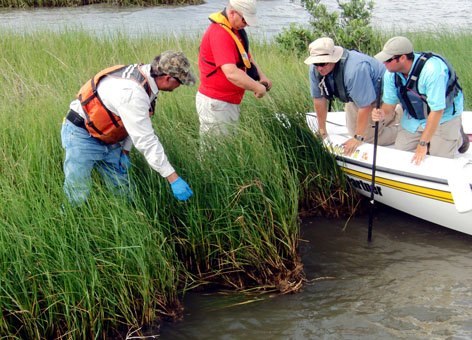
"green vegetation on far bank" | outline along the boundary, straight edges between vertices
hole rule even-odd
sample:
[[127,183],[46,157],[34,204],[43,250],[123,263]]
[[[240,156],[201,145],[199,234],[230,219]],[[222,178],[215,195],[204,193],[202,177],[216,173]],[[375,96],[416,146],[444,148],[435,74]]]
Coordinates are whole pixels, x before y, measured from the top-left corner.
[[[167,49],[182,49],[192,62],[193,71],[198,72],[197,61],[198,40],[146,36],[130,38],[118,33],[115,37],[99,38],[81,31],[21,33],[2,31],[0,67],[0,118],[3,123],[0,127],[0,201],[0,334],[9,339],[108,339],[134,328],[155,326],[162,317],[177,317],[181,310],[180,299],[185,290],[221,287],[242,291],[248,290],[287,293],[299,290],[304,278],[298,252],[299,233],[298,218],[301,214],[320,214],[342,216],[353,211],[357,198],[350,191],[334,161],[308,129],[302,113],[313,110],[306,65],[296,53],[280,52],[273,43],[252,43],[252,54],[275,85],[265,98],[259,100],[247,92],[242,104],[241,124],[237,135],[233,138],[216,141],[213,149],[204,153],[200,152],[197,115],[194,104],[197,87],[180,87],[173,93],[160,93],[153,124],[172,164],[191,186],[195,194],[188,202],[175,201],[167,182],[150,168],[140,154],[133,150],[131,175],[136,183],[136,200],[132,206],[110,195],[97,175],[88,205],[84,208],[60,210],[64,200],[60,128],[69,104],[82,84],[104,67],[120,63],[150,62],[155,55]],[[468,66],[466,46],[472,42],[472,34],[454,35],[444,33],[436,35],[408,34],[418,50],[435,50],[449,58],[461,79],[469,109],[471,71]],[[289,124],[282,125],[275,117],[275,113],[283,113],[289,117]]]
[[0,8],[16,8],[51,7],[73,7],[97,4],[106,4],[120,6],[148,6],[171,5],[195,5],[202,4],[204,0],[0,0]]

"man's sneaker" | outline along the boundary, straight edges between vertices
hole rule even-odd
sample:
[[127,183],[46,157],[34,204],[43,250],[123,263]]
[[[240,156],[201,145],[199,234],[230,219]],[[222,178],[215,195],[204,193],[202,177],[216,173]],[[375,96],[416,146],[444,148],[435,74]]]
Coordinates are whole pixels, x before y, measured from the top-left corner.
[[469,137],[464,131],[462,125],[460,131],[462,136],[463,142],[460,148],[458,149],[459,153],[464,153],[469,149],[470,143]]

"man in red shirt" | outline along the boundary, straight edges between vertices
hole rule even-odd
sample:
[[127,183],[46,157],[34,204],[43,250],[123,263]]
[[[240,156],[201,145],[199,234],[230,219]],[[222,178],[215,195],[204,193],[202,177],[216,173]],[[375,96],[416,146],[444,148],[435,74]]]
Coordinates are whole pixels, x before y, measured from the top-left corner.
[[219,134],[227,134],[231,126],[237,125],[240,113],[240,103],[246,90],[252,91],[257,98],[262,98],[272,85],[271,81],[266,77],[249,53],[249,46],[247,36],[244,30],[245,26],[257,26],[256,7],[256,0],[230,0],[222,12],[211,14],[209,18],[211,23],[202,39],[199,53],[200,85],[196,97],[196,105],[200,122],[200,135],[208,133]]

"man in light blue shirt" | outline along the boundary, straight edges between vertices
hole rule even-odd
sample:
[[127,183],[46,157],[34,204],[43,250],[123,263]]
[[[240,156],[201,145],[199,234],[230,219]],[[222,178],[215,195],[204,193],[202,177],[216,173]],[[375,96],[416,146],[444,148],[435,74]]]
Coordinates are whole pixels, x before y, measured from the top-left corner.
[[[374,107],[378,93],[378,82],[382,77],[386,69],[384,65],[373,58],[369,56],[353,50],[348,50],[334,44],[332,38],[324,37],[316,40],[310,44],[310,55],[304,62],[310,66],[309,72],[311,93],[317,115],[320,134],[323,138],[327,136],[326,127],[326,118],[328,109],[327,100],[333,100],[335,97],[345,103],[346,123],[349,133],[353,137],[344,143],[344,154],[351,155],[363,141],[372,143],[374,139],[374,124],[371,118],[371,112]],[[395,117],[391,116],[389,120],[379,124],[379,132],[378,145],[389,145],[394,143],[397,130]]]
[[415,152],[411,161],[418,165],[424,160],[427,153],[436,156],[452,158],[459,152],[467,152],[469,140],[463,132],[461,125],[461,116],[464,106],[463,95],[453,68],[448,63],[446,59],[433,53],[415,53],[412,43],[405,37],[398,36],[390,39],[385,45],[383,50],[374,57],[384,63],[388,71],[384,74],[383,97],[383,104],[380,110],[373,110],[373,121],[381,120],[390,113],[398,102],[402,104],[404,112],[395,144],[397,149]]

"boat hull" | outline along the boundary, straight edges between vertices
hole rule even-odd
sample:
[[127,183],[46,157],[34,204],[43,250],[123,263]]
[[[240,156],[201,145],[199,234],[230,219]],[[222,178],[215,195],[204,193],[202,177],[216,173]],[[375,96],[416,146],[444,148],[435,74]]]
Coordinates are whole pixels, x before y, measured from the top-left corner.
[[[428,156],[422,164],[418,166],[411,163],[413,153],[397,150],[392,147],[377,146],[374,200],[417,217],[457,231],[472,235],[472,210],[459,212],[447,180],[453,170],[459,166],[459,160]],[[350,183],[360,194],[370,198],[371,194],[372,168],[374,148],[372,144],[363,143],[350,157],[343,154],[343,143],[350,138],[344,125],[344,113],[329,113],[327,128],[329,136],[325,141],[328,150],[336,155],[337,163],[345,173]],[[465,154],[461,155],[462,164],[467,164],[461,174],[464,185],[471,189],[472,177],[472,155],[470,150]],[[315,114],[307,114],[307,121],[311,129],[316,133],[317,125]],[[470,128],[465,130],[470,133]]]

